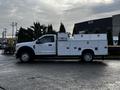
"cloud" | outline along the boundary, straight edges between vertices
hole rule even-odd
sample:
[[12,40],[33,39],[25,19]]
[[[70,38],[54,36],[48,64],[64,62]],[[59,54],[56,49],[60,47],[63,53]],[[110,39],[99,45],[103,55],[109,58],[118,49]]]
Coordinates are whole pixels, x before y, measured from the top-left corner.
[[104,5],[100,5],[92,8],[94,13],[100,13],[107,12],[111,12],[116,10],[120,10],[120,1],[119,0],[115,0],[117,1],[113,1],[115,2],[110,4]]
[[[0,0],[0,28],[2,28],[8,26],[9,30],[8,31],[10,35],[11,33],[11,28],[10,23],[13,21],[19,22],[18,23],[19,26],[28,27],[35,21],[38,21],[43,24],[47,24],[51,23],[53,24],[55,29],[58,30],[60,22],[63,22],[65,25],[67,29],[67,31],[72,31],[72,30],[74,23],[76,23],[84,20],[91,19],[91,17],[95,17],[96,18],[97,16],[100,17],[104,15],[104,16],[109,14],[105,14],[108,13],[118,11],[119,13],[120,4],[119,6],[120,1],[118,0]],[[111,13],[110,15],[114,14],[115,13]]]

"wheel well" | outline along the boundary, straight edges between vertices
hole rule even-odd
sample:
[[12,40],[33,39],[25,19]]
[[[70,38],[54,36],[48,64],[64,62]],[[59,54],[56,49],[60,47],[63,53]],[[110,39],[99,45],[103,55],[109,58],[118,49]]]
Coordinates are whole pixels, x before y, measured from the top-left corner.
[[94,51],[90,49],[86,49],[82,51],[82,55],[85,53],[89,52],[93,54],[94,56]]
[[35,55],[35,54],[32,48],[31,48],[27,46],[23,46],[25,47],[21,47],[18,51],[16,55],[17,58],[19,58],[21,53],[23,52],[27,52],[31,54],[31,55]]

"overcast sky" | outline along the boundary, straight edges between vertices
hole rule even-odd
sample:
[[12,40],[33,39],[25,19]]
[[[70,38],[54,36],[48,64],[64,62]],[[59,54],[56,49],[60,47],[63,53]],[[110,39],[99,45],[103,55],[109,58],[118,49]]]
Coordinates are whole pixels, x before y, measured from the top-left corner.
[[85,20],[89,20],[95,18],[99,18],[111,16],[117,13],[119,13],[120,15],[120,0],[0,0],[0,36],[3,29],[3,28],[7,27],[8,36],[9,35],[11,35],[11,27],[10,25],[12,21],[13,21],[17,22],[19,27],[21,26],[26,28],[27,27],[31,26],[33,23],[33,22],[38,21],[42,24],[53,24],[54,29],[58,31],[60,23],[61,22],[63,22],[68,32],[72,32],[74,23],[77,23]]

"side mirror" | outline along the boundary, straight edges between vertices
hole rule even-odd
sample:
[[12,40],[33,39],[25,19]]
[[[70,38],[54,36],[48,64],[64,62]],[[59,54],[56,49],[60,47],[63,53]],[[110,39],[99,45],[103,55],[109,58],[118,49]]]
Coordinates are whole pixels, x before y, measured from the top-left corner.
[[36,44],[41,44],[40,40],[38,39],[36,42]]

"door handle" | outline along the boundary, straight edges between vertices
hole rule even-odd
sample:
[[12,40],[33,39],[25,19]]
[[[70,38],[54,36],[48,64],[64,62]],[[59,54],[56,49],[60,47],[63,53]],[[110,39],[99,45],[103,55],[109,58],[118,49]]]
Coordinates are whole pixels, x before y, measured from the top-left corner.
[[48,46],[52,46],[52,44],[48,44]]

